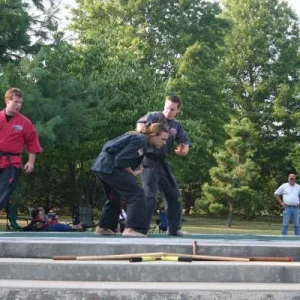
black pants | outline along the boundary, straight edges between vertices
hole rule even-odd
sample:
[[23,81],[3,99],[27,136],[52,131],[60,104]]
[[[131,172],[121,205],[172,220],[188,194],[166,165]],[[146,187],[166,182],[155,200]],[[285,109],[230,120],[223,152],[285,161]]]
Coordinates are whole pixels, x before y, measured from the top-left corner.
[[0,210],[2,210],[8,203],[11,195],[13,191],[16,187],[19,180],[21,171],[19,168],[14,168],[16,167],[8,166],[10,167],[0,169]]
[[126,228],[132,228],[141,233],[146,235],[148,227],[147,216],[148,215],[147,210],[146,196],[144,191],[137,182],[134,176],[133,176],[123,169],[115,168],[112,174],[107,174],[96,172],[94,173],[98,179],[102,182],[104,190],[108,199],[103,207],[101,216],[99,222],[100,227],[107,229],[115,230],[118,225],[119,214],[121,209],[121,198],[125,199],[127,203],[127,211]]
[[141,176],[142,181],[145,192],[146,193],[148,209],[148,227],[150,226],[153,214],[154,214],[156,203],[156,198],[158,190],[162,193],[164,201],[166,213],[169,221],[169,235],[176,235],[181,223],[182,207],[181,203],[179,202],[179,198],[180,194],[176,180],[172,174],[169,164],[164,160],[154,159],[149,157],[145,157],[144,163],[145,167]]

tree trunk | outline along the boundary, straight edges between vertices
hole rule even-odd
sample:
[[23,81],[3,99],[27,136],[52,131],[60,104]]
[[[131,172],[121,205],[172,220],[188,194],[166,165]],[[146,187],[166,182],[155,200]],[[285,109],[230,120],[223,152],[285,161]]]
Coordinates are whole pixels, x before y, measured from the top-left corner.
[[233,207],[231,203],[229,206],[229,210],[227,222],[227,228],[231,228],[233,219]]

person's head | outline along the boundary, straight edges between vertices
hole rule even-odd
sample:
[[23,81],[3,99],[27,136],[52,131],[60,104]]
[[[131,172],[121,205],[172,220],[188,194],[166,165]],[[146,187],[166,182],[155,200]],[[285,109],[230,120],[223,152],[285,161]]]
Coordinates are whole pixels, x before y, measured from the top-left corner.
[[34,220],[38,218],[39,214],[39,210],[37,209],[33,209],[31,212],[31,218]]
[[163,113],[165,117],[169,120],[173,120],[180,110],[181,106],[181,100],[179,97],[175,96],[167,96],[165,102]]
[[22,106],[23,102],[23,93],[20,89],[16,88],[11,88],[5,92],[4,101],[6,105],[6,107],[5,111],[7,115],[11,115],[11,116],[19,112]]
[[290,185],[294,185],[296,182],[296,175],[292,173],[288,175],[288,181]]
[[148,144],[152,146],[159,148],[163,147],[165,145],[169,135],[168,130],[168,129],[164,124],[160,123],[147,123],[140,131],[140,133],[147,135],[149,137]]

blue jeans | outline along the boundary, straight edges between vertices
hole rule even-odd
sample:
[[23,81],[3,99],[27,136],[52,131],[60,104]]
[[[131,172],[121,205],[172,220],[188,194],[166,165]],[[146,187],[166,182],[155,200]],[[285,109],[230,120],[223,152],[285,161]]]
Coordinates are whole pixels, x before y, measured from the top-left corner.
[[47,226],[44,230],[44,231],[55,232],[67,232],[72,231],[72,226],[71,226],[67,224],[59,223],[55,223],[57,224],[51,224]]
[[283,221],[281,233],[283,235],[287,235],[288,231],[288,226],[291,218],[292,218],[294,226],[294,235],[299,235],[299,207],[297,206],[286,206],[283,211]]

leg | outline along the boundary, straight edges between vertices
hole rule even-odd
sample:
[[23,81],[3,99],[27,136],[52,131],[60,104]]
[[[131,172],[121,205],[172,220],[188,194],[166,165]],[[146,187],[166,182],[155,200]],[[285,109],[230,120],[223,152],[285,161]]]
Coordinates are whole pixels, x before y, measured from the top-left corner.
[[117,192],[112,189],[103,181],[101,181],[106,195],[108,200],[105,203],[103,207],[101,216],[99,222],[100,229],[101,228],[109,229],[113,231],[115,231],[116,230],[118,226],[118,222],[121,205],[121,197]]
[[288,226],[290,221],[291,213],[291,208],[289,207],[285,207],[283,211],[283,220],[281,234],[283,235],[287,235],[288,231]]
[[159,187],[164,196],[164,198],[167,204],[166,211],[169,223],[169,235],[183,235],[179,231],[180,226],[181,222],[182,207],[179,198],[180,195],[176,180],[172,174],[170,168],[166,162],[162,162],[158,171],[159,177]]
[[296,206],[293,210],[293,217],[294,231],[294,235],[299,235],[299,208],[297,207]]
[[114,230],[115,231],[118,225],[118,221],[121,202],[121,196],[117,193],[107,184],[101,178],[101,174],[96,172],[94,172],[95,175],[101,183],[102,185],[103,190],[107,198],[107,200],[104,205],[102,209],[102,212],[99,221],[99,227],[96,228],[95,233],[95,234],[100,235],[111,235],[115,234]]
[[[129,229],[133,229],[138,232],[146,236],[148,229],[147,213],[147,209],[146,196],[144,191],[136,182],[135,190],[133,196],[129,196],[128,198],[127,207],[127,218],[123,235],[130,235],[131,230],[127,230]],[[143,215],[145,219],[141,219]]]
[[20,177],[20,169],[18,169],[14,167],[6,167],[8,168],[0,169],[0,210],[2,210],[8,203],[11,195],[13,191],[16,187]]
[[47,226],[45,229],[45,231],[54,232],[68,232],[72,231],[72,226],[71,226],[67,224],[59,223],[55,223],[57,224],[52,224]]
[[148,211],[148,215],[147,219],[148,223],[148,228],[150,227],[153,215],[154,215],[156,204],[156,199],[158,188],[158,177],[156,171],[157,162],[149,158],[146,158],[145,161],[146,169],[145,167],[141,175],[141,179],[142,183],[146,196],[147,207]]
[[[147,233],[148,224],[147,219],[147,209],[146,198],[144,190],[140,187],[135,178],[123,169],[115,169],[112,174],[100,174],[102,180],[112,189],[127,200],[127,214],[126,227],[124,231],[123,235],[127,235],[128,231],[133,230],[143,235]],[[120,210],[119,206],[118,217]]]

